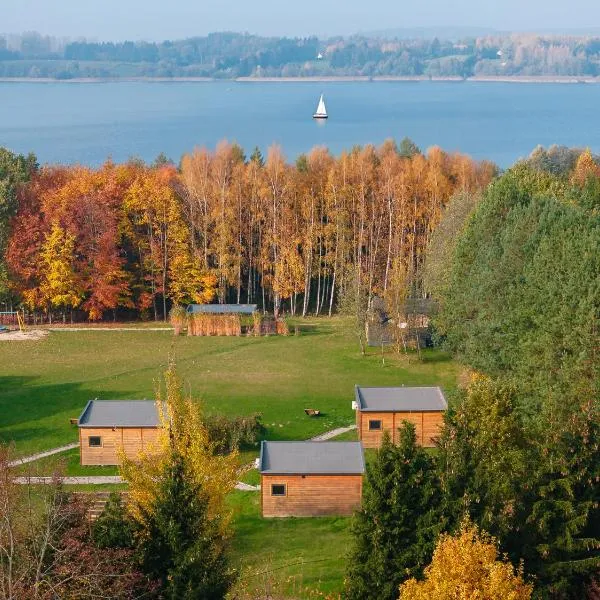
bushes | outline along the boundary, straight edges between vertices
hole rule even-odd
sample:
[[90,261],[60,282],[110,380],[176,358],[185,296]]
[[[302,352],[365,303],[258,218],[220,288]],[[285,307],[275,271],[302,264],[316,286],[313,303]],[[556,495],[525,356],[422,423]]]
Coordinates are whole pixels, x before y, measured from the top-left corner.
[[263,436],[266,430],[262,422],[262,417],[259,413],[246,417],[236,417],[231,419],[221,415],[216,415],[205,418],[205,423],[210,439],[215,445],[215,450],[221,454],[226,454],[241,448],[255,446]]
[[92,528],[92,535],[97,547],[101,549],[110,548],[131,548],[134,544],[134,537],[136,529],[135,523],[127,514],[120,492],[112,492],[110,495],[102,513],[94,522]]
[[194,313],[188,316],[188,335],[197,336],[240,336],[242,329],[240,316],[235,314],[230,314],[224,315],[205,313]]

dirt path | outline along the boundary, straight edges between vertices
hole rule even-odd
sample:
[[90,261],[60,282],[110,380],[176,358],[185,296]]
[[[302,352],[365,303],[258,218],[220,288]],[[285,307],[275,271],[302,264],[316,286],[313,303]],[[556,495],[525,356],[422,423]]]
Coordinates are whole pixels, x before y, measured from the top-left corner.
[[[94,485],[115,484],[126,483],[121,476],[67,476],[62,478],[62,482],[66,485]],[[74,443],[57,448],[12,461],[8,465],[13,467],[28,463],[78,447],[79,443]],[[342,434],[356,429],[356,425],[337,428],[311,438],[311,441],[325,441],[336,437]],[[52,477],[16,477],[15,482],[21,484],[46,484],[52,481]],[[258,491],[261,486],[255,486],[241,482],[238,482],[235,487],[239,491]]]
[[355,424],[350,426],[337,428],[332,430],[316,436],[310,439],[310,441],[326,441],[336,437],[344,433],[357,429],[357,425]]
[[59,332],[68,332],[91,331],[100,331],[104,332],[109,331],[136,331],[134,332],[156,331],[173,332],[172,327],[148,327],[144,328],[138,327],[48,327],[46,331]]
[[[127,482],[120,476],[67,476],[61,478],[62,483],[66,485],[90,485],[121,484]],[[48,484],[52,482],[53,477],[18,477],[13,480],[19,484]],[[241,482],[237,482],[235,488],[242,491],[256,491],[260,489],[260,486],[255,486]]]
[[78,447],[80,445],[76,442],[70,444],[39,453],[32,455],[13,460],[14,461],[9,462],[9,467],[14,467],[33,462],[43,458],[64,452]]
[[[68,485],[97,484],[97,485],[106,484],[115,484],[124,483],[124,480],[119,476],[68,476],[59,478],[63,484]],[[49,484],[53,479],[52,477],[18,477],[14,479],[15,483],[22,484]]]

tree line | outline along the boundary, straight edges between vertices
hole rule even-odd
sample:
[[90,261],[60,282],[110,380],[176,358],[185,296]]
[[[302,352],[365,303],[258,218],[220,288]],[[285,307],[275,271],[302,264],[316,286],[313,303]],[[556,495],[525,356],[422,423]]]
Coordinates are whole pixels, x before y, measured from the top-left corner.
[[7,175],[8,183],[3,223],[9,233],[3,243],[5,276],[2,292],[6,306],[23,307],[40,315],[68,315],[74,310],[84,311],[90,321],[126,313],[164,319],[172,305],[213,301],[257,304],[261,310],[299,314],[331,314],[344,294],[383,294],[398,281],[419,293],[423,253],[445,205],[456,192],[474,193],[485,187],[495,173],[494,165],[432,148],[424,155],[407,139],[399,147],[390,140],[380,147],[357,147],[336,157],[320,146],[288,165],[279,147],[271,147],[265,160],[257,149],[248,160],[239,146],[222,142],[214,152],[199,148],[183,157],[179,169],[164,159],[151,166],[134,161],[123,164],[106,163],[100,168],[53,166],[37,167],[33,158],[27,159],[4,152],[5,161],[19,176]]
[[[435,598],[469,598],[469,588],[493,600],[510,597],[559,600],[598,599],[600,563],[600,324],[600,168],[592,153],[554,148],[548,151],[540,149],[492,182],[482,197],[456,194],[447,207],[428,247],[424,280],[439,309],[433,320],[438,342],[462,362],[470,372],[469,382],[452,396],[435,453],[417,448],[413,425],[405,424],[397,448],[387,440],[368,469],[362,506],[354,522],[354,547],[348,563],[346,596],[350,599],[398,599],[427,598],[426,591],[436,590]],[[473,562],[458,552],[441,564],[436,544],[447,534],[461,535],[465,522],[494,537],[496,550],[511,560],[513,571],[493,580],[481,557]],[[473,579],[478,572],[482,578],[473,589]]]
[[266,37],[240,33],[222,32],[179,40],[156,42],[133,41],[111,42],[64,41],[30,31],[19,36],[0,38],[0,77],[48,77],[62,79],[77,77],[208,77],[229,79],[238,77],[319,76],[414,76],[437,77],[506,76],[597,76],[600,72],[600,38],[588,36],[570,36],[513,34],[465,37],[457,40],[443,39],[401,39],[392,35],[378,36],[359,35],[321,39],[313,36],[304,38]]

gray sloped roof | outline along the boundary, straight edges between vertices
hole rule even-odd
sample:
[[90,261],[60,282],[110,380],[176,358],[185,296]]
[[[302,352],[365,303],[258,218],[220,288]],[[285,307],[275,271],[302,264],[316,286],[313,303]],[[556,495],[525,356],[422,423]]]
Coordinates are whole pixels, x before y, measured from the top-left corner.
[[143,400],[90,400],[79,418],[79,427],[146,427],[151,428],[158,427],[160,423],[155,401]]
[[410,411],[419,412],[430,412],[443,411],[447,409],[447,402],[440,387],[363,387],[355,386],[355,397],[359,410],[366,412],[406,412]]
[[307,441],[273,442],[262,441],[259,468],[261,474],[299,474],[363,474],[365,470],[363,451],[361,442]]
[[190,304],[187,308],[188,313],[222,314],[251,314],[257,311],[257,304]]

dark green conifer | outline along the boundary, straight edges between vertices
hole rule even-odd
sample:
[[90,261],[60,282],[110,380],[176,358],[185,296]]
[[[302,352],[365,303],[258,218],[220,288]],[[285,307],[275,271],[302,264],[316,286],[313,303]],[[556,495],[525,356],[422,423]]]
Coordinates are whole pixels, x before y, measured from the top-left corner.
[[539,475],[536,496],[528,521],[535,531],[535,544],[534,553],[528,561],[529,570],[536,575],[541,598],[548,597],[559,599],[584,598],[588,587],[600,570],[600,421],[597,408],[590,402],[578,415],[574,415],[563,430],[554,435],[549,425],[543,450],[545,472]]
[[410,138],[406,137],[401,140],[399,148],[399,154],[403,157],[407,158],[411,158],[416,155],[421,153],[420,149]]
[[417,446],[414,424],[406,423],[401,427],[399,446],[394,446],[387,434],[374,462],[368,466],[361,510],[356,514],[353,525],[354,548],[350,557],[346,581],[345,597],[349,600],[393,600],[397,598],[399,584],[410,577],[418,577],[431,558],[436,538],[442,528],[437,508],[439,504],[439,487],[433,461],[427,451]]
[[255,146],[255,147],[250,157],[250,161],[257,164],[258,166],[263,167],[264,165],[264,159],[262,154],[258,146]]
[[147,574],[162,582],[163,596],[169,600],[220,600],[224,598],[233,580],[232,572],[227,563],[225,542],[220,536],[218,524],[214,519],[209,519],[207,511],[208,501],[194,485],[191,477],[186,477],[184,460],[179,456],[174,456],[168,466],[168,476],[163,478],[162,487],[150,514],[146,515],[147,531],[141,546],[142,564]]

